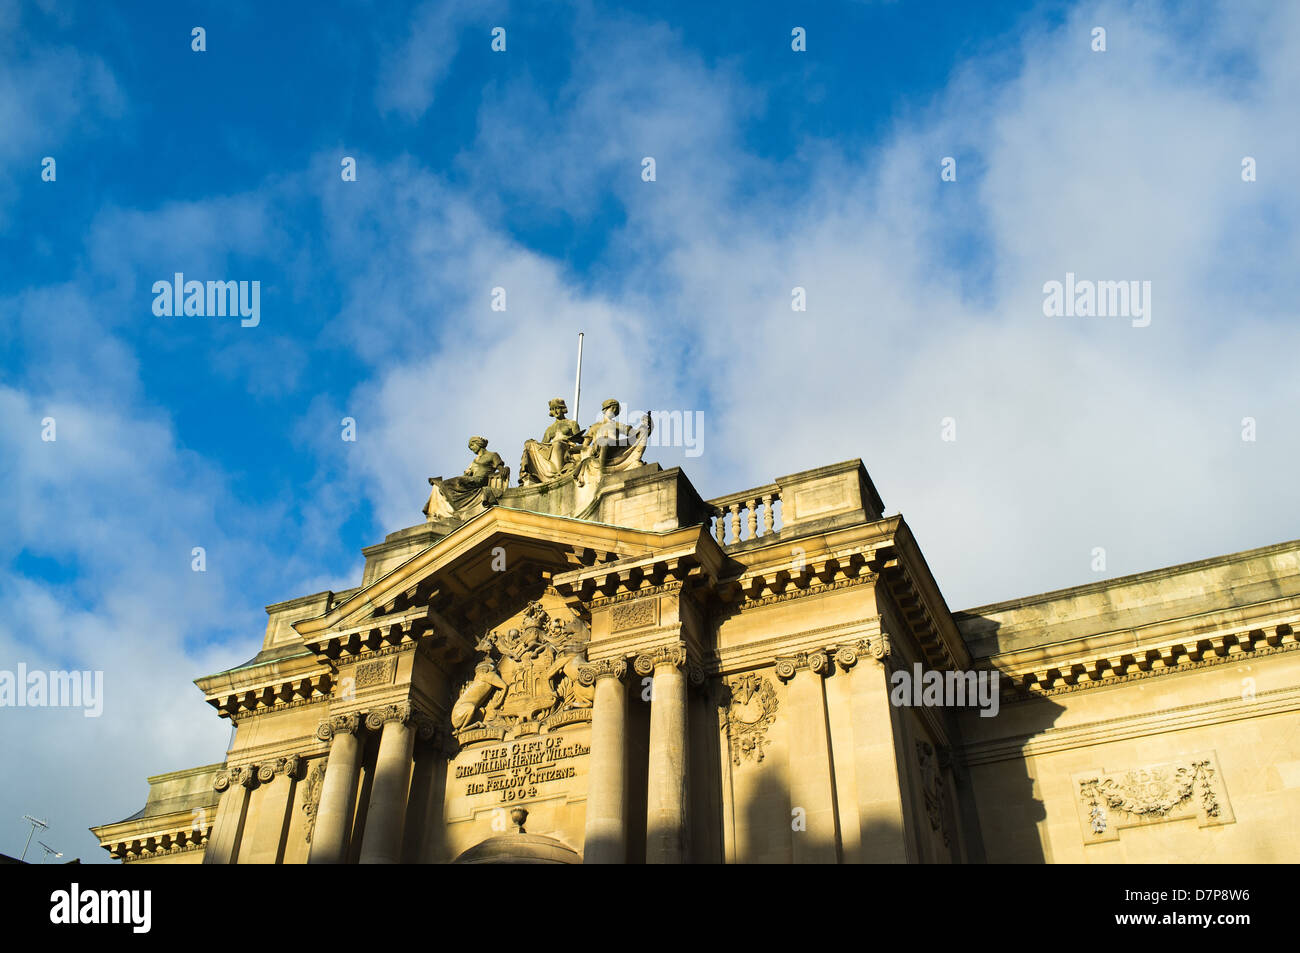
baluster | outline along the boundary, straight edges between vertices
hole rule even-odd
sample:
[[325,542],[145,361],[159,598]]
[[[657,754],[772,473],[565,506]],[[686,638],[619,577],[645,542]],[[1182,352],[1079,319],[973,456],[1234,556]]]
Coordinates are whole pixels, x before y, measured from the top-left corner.
[[748,532],[747,539],[754,539],[757,535],[757,528],[758,514],[757,510],[758,500],[756,499],[747,500],[745,505],[748,509]]
[[726,525],[726,519],[725,512],[720,510],[715,517],[715,524],[714,529],[715,537],[719,545],[725,545]]
[[741,541],[740,503],[732,503],[729,508],[731,516],[731,526],[732,542],[736,543]]
[[762,503],[764,507],[763,522],[763,533],[765,536],[773,533],[774,519],[774,508],[773,497],[769,495],[762,496]]

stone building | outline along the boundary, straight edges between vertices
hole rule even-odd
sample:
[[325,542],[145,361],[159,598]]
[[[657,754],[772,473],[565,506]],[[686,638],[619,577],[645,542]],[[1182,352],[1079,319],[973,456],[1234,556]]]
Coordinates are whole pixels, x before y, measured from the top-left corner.
[[860,460],[803,471],[721,499],[702,500],[682,471],[641,461],[651,421],[634,430],[618,423],[616,401],[584,432],[554,403],[552,429],[525,447],[518,484],[481,437],[463,477],[432,480],[425,520],[367,548],[360,586],[272,604],[262,649],[245,664],[196,680],[211,705],[237,727],[224,762],[152,777],[147,805],[130,819],[92,829],[113,858],[140,863],[565,862],[1272,862],[1300,857],[1300,635],[1300,541],[956,612],[950,611],[905,520],[885,508]]

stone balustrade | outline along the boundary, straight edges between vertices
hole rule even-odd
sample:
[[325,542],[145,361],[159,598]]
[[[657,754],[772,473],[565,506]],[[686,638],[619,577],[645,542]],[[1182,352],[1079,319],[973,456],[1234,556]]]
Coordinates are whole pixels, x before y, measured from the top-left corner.
[[710,531],[719,544],[726,546],[770,535],[780,530],[782,523],[780,509],[781,493],[779,485],[771,484],[708,501],[714,509]]

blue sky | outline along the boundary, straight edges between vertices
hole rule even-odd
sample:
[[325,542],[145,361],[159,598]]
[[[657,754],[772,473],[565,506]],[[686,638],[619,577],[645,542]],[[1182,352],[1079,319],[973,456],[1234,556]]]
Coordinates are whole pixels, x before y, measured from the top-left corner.
[[[17,851],[26,811],[52,815],[51,839],[87,860],[105,859],[84,827],[124,817],[143,804],[145,775],[221,760],[228,734],[190,680],[247,659],[260,648],[266,604],[359,581],[360,548],[419,520],[428,476],[463,469],[467,435],[482,432],[513,466],[523,439],[545,429],[547,399],[571,390],[575,333],[585,330],[584,419],[605,395],[635,407],[704,412],[704,454],[661,448],[657,460],[684,468],[707,497],[850,457],[863,457],[891,511],[907,516],[953,609],[1095,580],[1093,548],[1106,548],[1108,577],[1300,537],[1295,495],[1297,309],[1300,14],[1294,4],[847,3],[702,5],[337,3],[0,3],[0,473],[10,506],[0,511],[0,667],[103,669],[105,715],[27,710],[0,713],[5,760],[28,767],[0,781],[0,851]],[[1151,326],[1116,318],[1045,318],[1042,285],[1072,272],[1089,279],[1152,281]],[[260,281],[262,322],[153,315],[151,285],[180,271],[192,278]],[[807,288],[808,312],[790,312],[792,287]],[[340,180],[341,157],[357,158],[357,182]],[[357,419],[357,442],[340,440],[342,417]],[[957,181],[940,181],[942,157],[957,159]],[[792,27],[807,29],[807,52],[791,51]],[[506,313],[487,306],[496,286],[509,293]],[[207,572],[191,571],[192,547],[205,547]],[[642,157],[656,158],[657,181],[641,181]],[[492,27],[506,28],[506,52],[491,51]],[[192,27],[205,27],[207,51],[191,50]],[[1244,156],[1258,161],[1257,181],[1241,180]],[[1106,52],[1090,49],[1094,27],[1107,29]],[[1257,420],[1257,440],[1241,440],[1243,417]],[[56,181],[41,181],[43,157],[56,159]],[[44,418],[57,420],[57,440],[41,441]],[[946,417],[956,420],[957,441],[939,439]]]

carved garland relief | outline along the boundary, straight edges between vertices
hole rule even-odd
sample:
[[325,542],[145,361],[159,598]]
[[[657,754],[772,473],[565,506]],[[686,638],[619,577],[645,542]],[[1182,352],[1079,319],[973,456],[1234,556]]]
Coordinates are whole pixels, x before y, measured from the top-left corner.
[[1118,840],[1122,829],[1194,817],[1202,828],[1235,822],[1215,755],[1212,751],[1194,755],[1185,760],[1146,765],[1113,772],[1099,770],[1075,774],[1072,779],[1085,843],[1090,844]]
[[743,760],[763,761],[767,732],[774,721],[779,704],[774,686],[768,677],[748,672],[726,682],[726,704],[723,711],[723,727],[727,731],[732,762],[739,766]]

